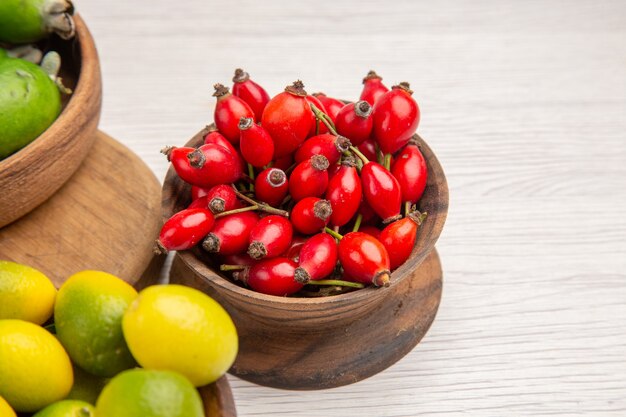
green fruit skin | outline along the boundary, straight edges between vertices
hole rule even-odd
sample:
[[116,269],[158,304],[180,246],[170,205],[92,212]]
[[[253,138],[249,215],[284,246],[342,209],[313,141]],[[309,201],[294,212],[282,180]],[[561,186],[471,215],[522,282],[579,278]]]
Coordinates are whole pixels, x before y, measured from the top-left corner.
[[132,416],[151,417],[204,417],[203,405],[199,394],[189,380],[176,372],[135,369],[122,372],[111,380],[103,390],[96,404],[96,413],[98,417],[128,417]]
[[0,159],[5,158],[30,143],[35,139],[51,125],[61,112],[61,99],[58,87],[40,67],[24,60],[13,58],[0,59]]
[[42,12],[45,0],[0,0],[0,41],[11,43],[31,43],[42,39],[48,36],[45,30],[45,26],[42,15]]
[[0,61],[6,58],[7,58],[7,53],[5,49],[1,48],[0,49]]
[[105,289],[98,295],[86,294],[80,290],[66,290],[62,287],[59,291],[54,311],[55,325],[58,338],[74,363],[89,373],[101,377],[109,378],[126,369],[132,368],[137,365],[128,348],[123,336],[121,321],[124,313],[136,296],[136,293],[123,296],[116,293],[107,294]]
[[96,401],[102,390],[109,380],[105,378],[95,376],[88,373],[77,366],[73,364],[74,379],[74,383],[70,392],[67,397],[67,399],[78,400],[84,401],[91,404],[95,404]]
[[56,402],[46,407],[32,416],[35,417],[95,417],[95,410],[93,406],[87,402],[75,400],[64,400],[62,401]]

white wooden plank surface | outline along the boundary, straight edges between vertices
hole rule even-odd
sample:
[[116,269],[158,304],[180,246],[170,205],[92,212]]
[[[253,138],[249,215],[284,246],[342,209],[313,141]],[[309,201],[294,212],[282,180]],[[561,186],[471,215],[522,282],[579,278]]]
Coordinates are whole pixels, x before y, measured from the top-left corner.
[[462,1],[452,2],[297,1],[118,0],[77,0],[77,7],[95,35],[102,62],[105,92],[101,128],[135,150],[162,179],[168,166],[158,151],[165,144],[180,145],[210,120],[213,112],[212,83],[230,81],[234,67],[243,66],[273,94],[298,77],[304,80],[309,90],[322,90],[336,97],[353,98],[360,94],[360,78],[373,67],[390,83],[410,80],[423,112],[419,131],[437,152],[448,175],[451,192],[450,217],[439,245],[445,272],[444,295],[439,315],[425,340],[403,360],[379,375],[350,386],[326,391],[297,393],[264,388],[231,377],[240,416],[314,417],[379,416],[626,415],[626,3],[619,1]]

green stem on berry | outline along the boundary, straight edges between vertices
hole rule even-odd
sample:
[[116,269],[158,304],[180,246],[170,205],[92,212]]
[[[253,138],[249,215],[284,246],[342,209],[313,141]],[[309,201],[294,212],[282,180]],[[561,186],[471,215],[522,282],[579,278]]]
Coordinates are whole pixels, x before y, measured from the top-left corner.
[[257,209],[271,214],[279,215],[285,217],[289,218],[289,212],[279,209],[275,208],[271,206],[266,203],[256,201],[242,193],[234,186],[232,186],[237,196],[243,200],[254,206],[257,206]]
[[245,184],[241,183],[240,181],[238,184],[237,182],[237,187],[240,189],[238,190],[244,192],[248,191],[248,190]]
[[220,266],[220,270],[223,271],[234,271],[243,270],[247,267],[244,265],[233,265],[223,264],[221,265]]
[[364,163],[362,164],[366,164],[370,162],[368,158],[357,148],[356,147],[351,145],[349,149]]
[[359,230],[362,220],[363,217],[361,213],[359,213],[355,221],[355,223],[352,231],[355,232],[356,232]]
[[377,158],[377,162],[382,165],[384,164],[384,155],[380,149],[378,143],[375,143],[375,153]]
[[344,237],[342,235],[332,229],[328,227],[325,227],[325,232],[329,234],[335,238],[340,240]]
[[312,280],[307,283],[307,285],[328,285],[348,287],[357,288],[362,289],[360,288],[365,288],[365,285],[361,283],[345,281],[343,280]]
[[250,178],[252,181],[249,185],[249,187],[250,191],[254,191],[254,181],[255,177],[254,168],[250,163],[247,164],[248,168],[248,174]]
[[405,217],[411,212],[411,203],[410,201],[406,201],[404,205]]
[[384,156],[384,167],[389,171],[391,167],[391,155],[390,153],[386,153]]
[[335,127],[332,121],[329,117],[313,104],[309,102],[310,106],[310,107],[314,114],[317,120],[321,121],[325,124],[328,129],[330,133],[336,136],[338,135],[336,131]]
[[242,212],[258,210],[260,206],[256,205],[252,205],[246,207],[235,209],[229,211],[225,211],[214,215],[215,219],[233,214],[242,213]]

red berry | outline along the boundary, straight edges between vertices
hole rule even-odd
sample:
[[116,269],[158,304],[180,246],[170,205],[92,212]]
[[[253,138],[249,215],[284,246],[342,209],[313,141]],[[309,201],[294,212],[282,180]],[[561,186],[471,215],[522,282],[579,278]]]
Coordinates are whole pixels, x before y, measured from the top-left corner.
[[424,217],[415,212],[402,219],[392,223],[385,227],[380,234],[380,240],[386,248],[390,258],[390,269],[394,270],[404,263],[410,256],[414,246],[418,229],[422,222]]
[[235,273],[234,277],[240,280],[254,290],[264,294],[279,296],[286,296],[294,293],[300,290],[304,286],[295,280],[294,273],[297,265],[292,259],[281,257],[265,259],[240,272]]
[[288,192],[288,184],[287,177],[283,170],[276,168],[268,168],[259,173],[255,180],[255,195],[258,200],[266,203],[273,207],[279,207],[285,198]]
[[392,154],[406,145],[418,127],[420,116],[419,108],[416,102],[411,96],[412,92],[409,87],[409,83],[400,83],[399,85],[392,87],[392,90],[386,93],[377,100],[372,114],[373,120],[373,127],[372,134],[379,146],[382,152]]
[[293,233],[292,225],[285,217],[274,215],[270,215],[261,219],[254,227],[251,231],[248,240],[249,242],[248,253],[253,259],[272,258],[282,255],[290,247]]
[[207,192],[205,196],[193,201],[189,208],[194,207],[198,207],[207,208],[215,214],[243,207],[241,203],[238,199],[234,189],[229,185],[222,184],[213,187]]
[[243,117],[249,117],[254,118],[254,112],[247,103],[240,98],[230,93],[228,88],[220,84],[214,84],[215,91],[213,96],[217,97],[217,101],[214,114],[214,118],[215,124],[221,134],[233,144],[239,143],[239,127],[238,129],[239,120]]
[[337,115],[340,110],[344,107],[345,103],[337,99],[326,96],[325,94],[320,92],[321,93],[314,93],[313,96],[317,98],[321,102],[325,108],[327,112],[326,112],[333,122],[334,123]]
[[328,173],[329,163],[327,158],[322,155],[314,155],[309,159],[298,164],[293,171],[289,179],[289,190],[293,200],[297,202],[306,197],[318,197],[323,195],[326,190],[328,183]]
[[191,197],[193,202],[199,198],[206,196],[208,192],[211,188],[200,187],[196,186],[192,186],[191,189]]
[[240,98],[250,106],[254,114],[255,120],[261,120],[263,111],[270,99],[268,94],[265,89],[249,78],[249,74],[241,69],[236,69],[232,82],[233,80],[232,94]]
[[[320,119],[319,124],[316,120],[315,114],[311,110],[312,124],[308,137],[312,137],[321,134],[328,133],[328,129],[324,123]],[[318,98],[311,95],[307,95],[306,99],[309,103],[314,105],[325,114],[327,114],[325,107]]]
[[282,157],[278,158],[277,158],[272,162],[272,166],[276,168],[278,168],[284,171],[287,171],[293,164],[294,163],[293,154],[289,154]]
[[222,134],[218,132],[216,127],[213,125],[207,127],[208,132],[204,139],[204,144],[209,144],[211,143],[222,146],[228,149],[232,153],[236,154],[238,153],[236,149],[231,142],[228,141]]
[[242,118],[239,123],[240,135],[240,148],[243,158],[249,163],[255,167],[260,168],[270,163],[273,157],[274,149],[274,144],[272,139],[264,128],[254,123],[253,118]]
[[306,197],[299,201],[293,208],[290,216],[292,224],[295,230],[303,234],[308,235],[320,232],[328,223],[332,212],[331,204],[326,200],[315,197]]
[[247,253],[240,253],[236,254],[220,256],[220,263],[230,265],[238,265],[249,266],[253,265],[258,262],[250,257]]
[[369,138],[357,146],[357,147],[367,158],[368,159],[372,161],[377,161],[376,147],[376,143],[373,138]]
[[241,253],[247,249],[250,232],[259,220],[258,213],[251,211],[246,211],[225,216],[217,219],[212,229],[202,243],[202,248],[208,252],[213,253],[218,253],[221,255],[231,255]]
[[290,247],[285,254],[284,256],[297,262],[299,261],[299,256],[301,248],[308,239],[309,238],[304,236],[298,235],[293,235],[292,242]]
[[364,100],[368,102],[372,106],[377,102],[378,98],[390,90],[382,83],[382,78],[375,73],[374,71],[370,71],[363,80],[364,86],[359,100]]
[[267,105],[263,113],[262,120],[262,125],[274,140],[275,150],[274,154],[277,159],[293,152],[306,138],[313,124],[313,120],[311,117],[312,111],[306,98],[306,92],[301,81],[296,81],[292,86],[288,86],[285,91],[272,98]]
[[388,223],[400,218],[401,202],[401,192],[399,183],[392,174],[381,165],[375,162],[370,162],[364,165],[361,171],[361,178],[363,189],[363,193],[366,201],[378,216],[382,218],[384,223]]
[[295,272],[295,279],[299,282],[305,284],[310,280],[319,280],[324,278],[331,274],[335,268],[337,262],[338,254],[337,244],[334,238],[328,234],[324,233],[320,233],[313,236],[306,241],[300,251],[299,260],[299,265]]
[[355,166],[354,159],[345,159],[338,170],[329,181],[326,196],[332,208],[332,214],[330,218],[330,223],[334,226],[342,226],[348,223],[358,211],[362,197],[362,187],[358,172]]
[[[177,148],[172,150],[168,156],[180,178],[193,185],[204,187],[211,187],[220,184],[224,184],[236,182],[240,178],[242,173],[240,164],[236,156],[232,154],[229,150],[221,146],[213,144],[205,144],[196,149],[191,148]],[[182,153],[177,151],[183,149]]]
[[171,218],[166,221],[161,230],[157,244],[160,248],[168,251],[177,250],[187,250],[194,246],[209,233],[214,224],[214,218],[212,213],[208,209],[196,208],[194,209],[186,209],[174,214]]
[[375,223],[380,220],[378,216],[364,198],[360,204],[358,212],[362,217],[361,225]]
[[307,139],[298,149],[295,154],[295,162],[299,163],[309,159],[315,155],[324,155],[328,160],[330,165],[336,164],[343,152],[347,151],[351,143],[347,138],[330,134],[321,134]]
[[386,249],[382,243],[370,235],[360,232],[350,232],[343,236],[339,243],[338,253],[339,259],[346,275],[349,279],[368,284],[372,283],[377,286],[388,286],[390,277],[390,263],[389,256]]
[[426,162],[417,145],[410,143],[397,155],[395,162],[392,166],[391,172],[398,181],[400,185],[402,193],[402,201],[416,203],[421,197],[426,187],[428,173]]
[[[366,226],[361,226],[358,231],[364,233],[368,234],[372,236],[378,240],[382,242],[380,237],[381,235],[381,230],[373,226],[369,225],[364,225]],[[391,253],[389,253],[389,254],[391,258]]]
[[355,103],[350,103],[343,107],[337,116],[335,124],[336,130],[339,134],[348,138],[352,144],[356,146],[360,144],[369,138],[372,131],[373,121],[373,117],[371,117],[372,107],[368,102],[363,100]]

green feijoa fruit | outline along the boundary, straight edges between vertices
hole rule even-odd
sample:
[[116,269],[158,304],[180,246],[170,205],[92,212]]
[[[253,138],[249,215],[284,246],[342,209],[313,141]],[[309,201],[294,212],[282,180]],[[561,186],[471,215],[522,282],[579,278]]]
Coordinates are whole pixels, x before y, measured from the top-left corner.
[[5,158],[25,146],[36,138],[49,127],[59,114],[61,110],[61,100],[59,87],[47,72],[35,64],[19,59],[9,57],[0,60],[0,159]]
[[72,16],[74,8],[70,0],[0,0],[0,41],[12,43],[24,43],[35,42],[47,37],[52,33],[56,33],[65,40],[74,37],[75,27]]

